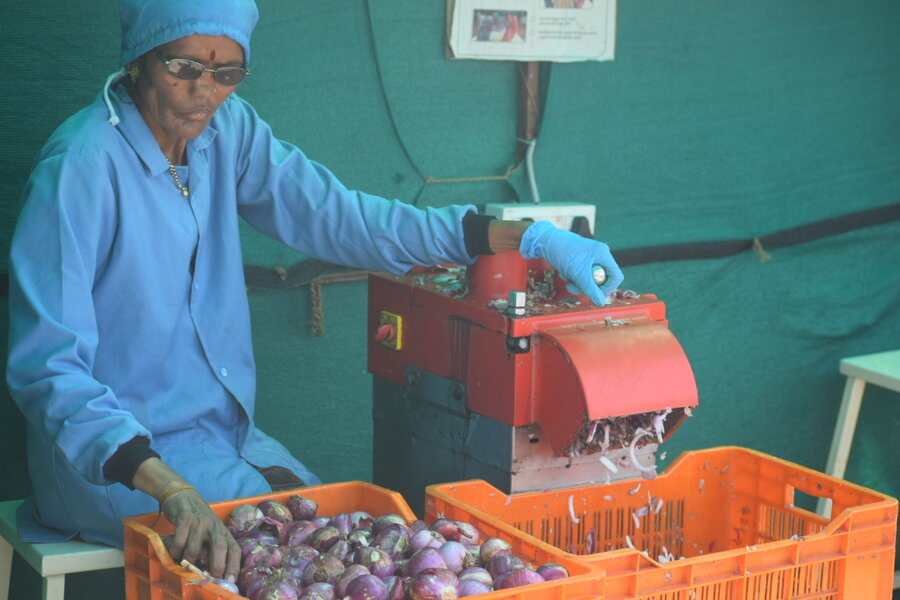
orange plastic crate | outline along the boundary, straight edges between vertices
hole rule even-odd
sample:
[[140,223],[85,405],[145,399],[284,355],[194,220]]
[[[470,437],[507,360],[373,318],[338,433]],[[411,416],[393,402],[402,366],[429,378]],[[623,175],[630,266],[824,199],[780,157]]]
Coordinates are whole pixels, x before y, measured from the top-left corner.
[[[163,545],[160,535],[174,533],[174,527],[163,517],[154,528],[157,515],[153,513],[124,519],[125,541],[125,579],[127,600],[239,600],[243,597],[211,584],[199,585],[199,578],[175,563]],[[366,482],[346,482],[304,488],[211,504],[214,513],[224,519],[240,504],[255,504],[267,498],[286,502],[290,495],[300,494],[319,503],[319,514],[329,516],[344,512],[363,510],[375,516],[392,513],[400,515],[410,523],[417,518],[400,494]],[[513,552],[525,561],[536,565],[551,561],[562,564],[571,572],[569,578],[479,595],[479,599],[492,600],[602,600],[602,569],[569,556],[546,544],[533,544],[526,540],[507,536],[507,540],[513,545]],[[483,537],[491,536],[493,530],[482,531]]]
[[[496,531],[497,536],[553,545],[569,557],[603,568],[603,599],[608,600],[889,600],[891,596],[898,504],[894,498],[755,451],[730,446],[683,454],[653,481],[639,479],[549,491],[506,495],[484,481],[476,480],[430,486],[426,491],[426,520],[442,515]],[[832,518],[826,518],[794,505],[801,495],[833,499]],[[658,559],[668,551],[674,560]]]

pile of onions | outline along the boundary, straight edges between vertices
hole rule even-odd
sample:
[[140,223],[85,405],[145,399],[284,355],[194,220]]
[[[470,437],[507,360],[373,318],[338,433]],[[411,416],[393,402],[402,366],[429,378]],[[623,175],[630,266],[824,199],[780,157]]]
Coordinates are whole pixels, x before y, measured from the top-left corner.
[[567,569],[557,563],[547,563],[534,568],[513,554],[510,543],[495,537],[481,541],[479,532],[472,524],[441,518],[428,525],[420,520],[409,524],[400,515],[390,514],[375,517],[363,511],[338,514],[331,517],[318,516],[318,504],[307,498],[293,494],[286,504],[266,499],[257,505],[245,504],[234,508],[226,523],[242,548],[242,568],[237,581],[239,592],[251,600],[450,600],[497,590],[568,577]]

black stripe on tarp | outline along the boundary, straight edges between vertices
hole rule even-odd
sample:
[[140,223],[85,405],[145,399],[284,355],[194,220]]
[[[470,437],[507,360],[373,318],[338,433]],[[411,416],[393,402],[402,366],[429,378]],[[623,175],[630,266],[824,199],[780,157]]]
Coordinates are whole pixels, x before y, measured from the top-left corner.
[[725,240],[717,241],[693,242],[615,250],[614,255],[617,262],[621,267],[625,267],[667,261],[722,258],[752,249],[756,241],[759,248],[766,251],[787,247],[841,234],[854,230],[900,220],[900,203],[856,212],[787,229],[754,239]]
[[865,210],[796,227],[783,230],[760,238],[763,247],[774,249],[809,242],[823,238],[842,234],[854,230],[882,224],[900,219],[900,203]]
[[[245,284],[250,289],[267,289],[271,290],[284,289],[305,285],[317,277],[330,272],[346,270],[343,266],[315,259],[305,259],[288,268],[278,269],[253,265],[244,265]],[[9,278],[8,273],[0,273],[0,297],[8,297]]]
[[[855,212],[787,229],[754,239],[747,239],[693,242],[614,250],[614,255],[619,265],[625,267],[669,261],[724,258],[752,249],[756,241],[760,249],[767,251],[805,243],[863,228],[900,220],[900,203]],[[306,259],[286,269],[275,269],[251,265],[244,266],[247,287],[254,289],[284,289],[308,284],[314,278],[327,272],[346,269],[338,265],[314,259]],[[8,296],[8,273],[0,273],[0,297]]]
[[252,265],[244,265],[245,282],[249,289],[283,289],[305,285],[320,275],[330,272],[345,270],[343,266],[315,259],[311,258],[300,261],[287,269],[281,268],[277,269]]

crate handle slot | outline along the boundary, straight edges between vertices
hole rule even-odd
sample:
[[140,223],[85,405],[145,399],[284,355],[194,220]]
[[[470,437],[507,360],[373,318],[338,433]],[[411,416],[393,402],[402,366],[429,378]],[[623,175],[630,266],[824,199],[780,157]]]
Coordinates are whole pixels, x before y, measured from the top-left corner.
[[795,508],[815,515],[816,505],[820,498],[831,499],[831,495],[827,493],[823,492],[818,495],[803,489],[792,486],[788,486],[790,500],[789,504]]

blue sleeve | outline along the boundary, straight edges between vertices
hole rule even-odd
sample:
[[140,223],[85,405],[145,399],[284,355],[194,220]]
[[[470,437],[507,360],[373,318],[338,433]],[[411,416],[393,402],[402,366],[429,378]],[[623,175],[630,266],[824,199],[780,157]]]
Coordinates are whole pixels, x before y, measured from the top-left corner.
[[466,250],[461,219],[475,207],[459,205],[437,208],[419,209],[398,200],[390,200],[347,189],[329,170],[306,157],[298,148],[275,138],[268,126],[247,103],[235,97],[232,104],[232,119],[237,130],[238,195],[239,214],[249,223],[262,232],[309,256],[353,267],[404,273],[414,266],[446,263],[469,264],[473,259]]
[[113,391],[92,376],[92,365],[99,339],[91,288],[115,231],[115,205],[110,185],[96,185],[108,175],[102,167],[76,153],[60,153],[40,160],[26,185],[25,198],[10,249],[10,326],[7,377],[10,393],[31,427],[43,433],[86,480],[99,485],[112,483],[103,474],[103,465],[120,445],[137,436],[152,437],[129,412],[122,410]]

